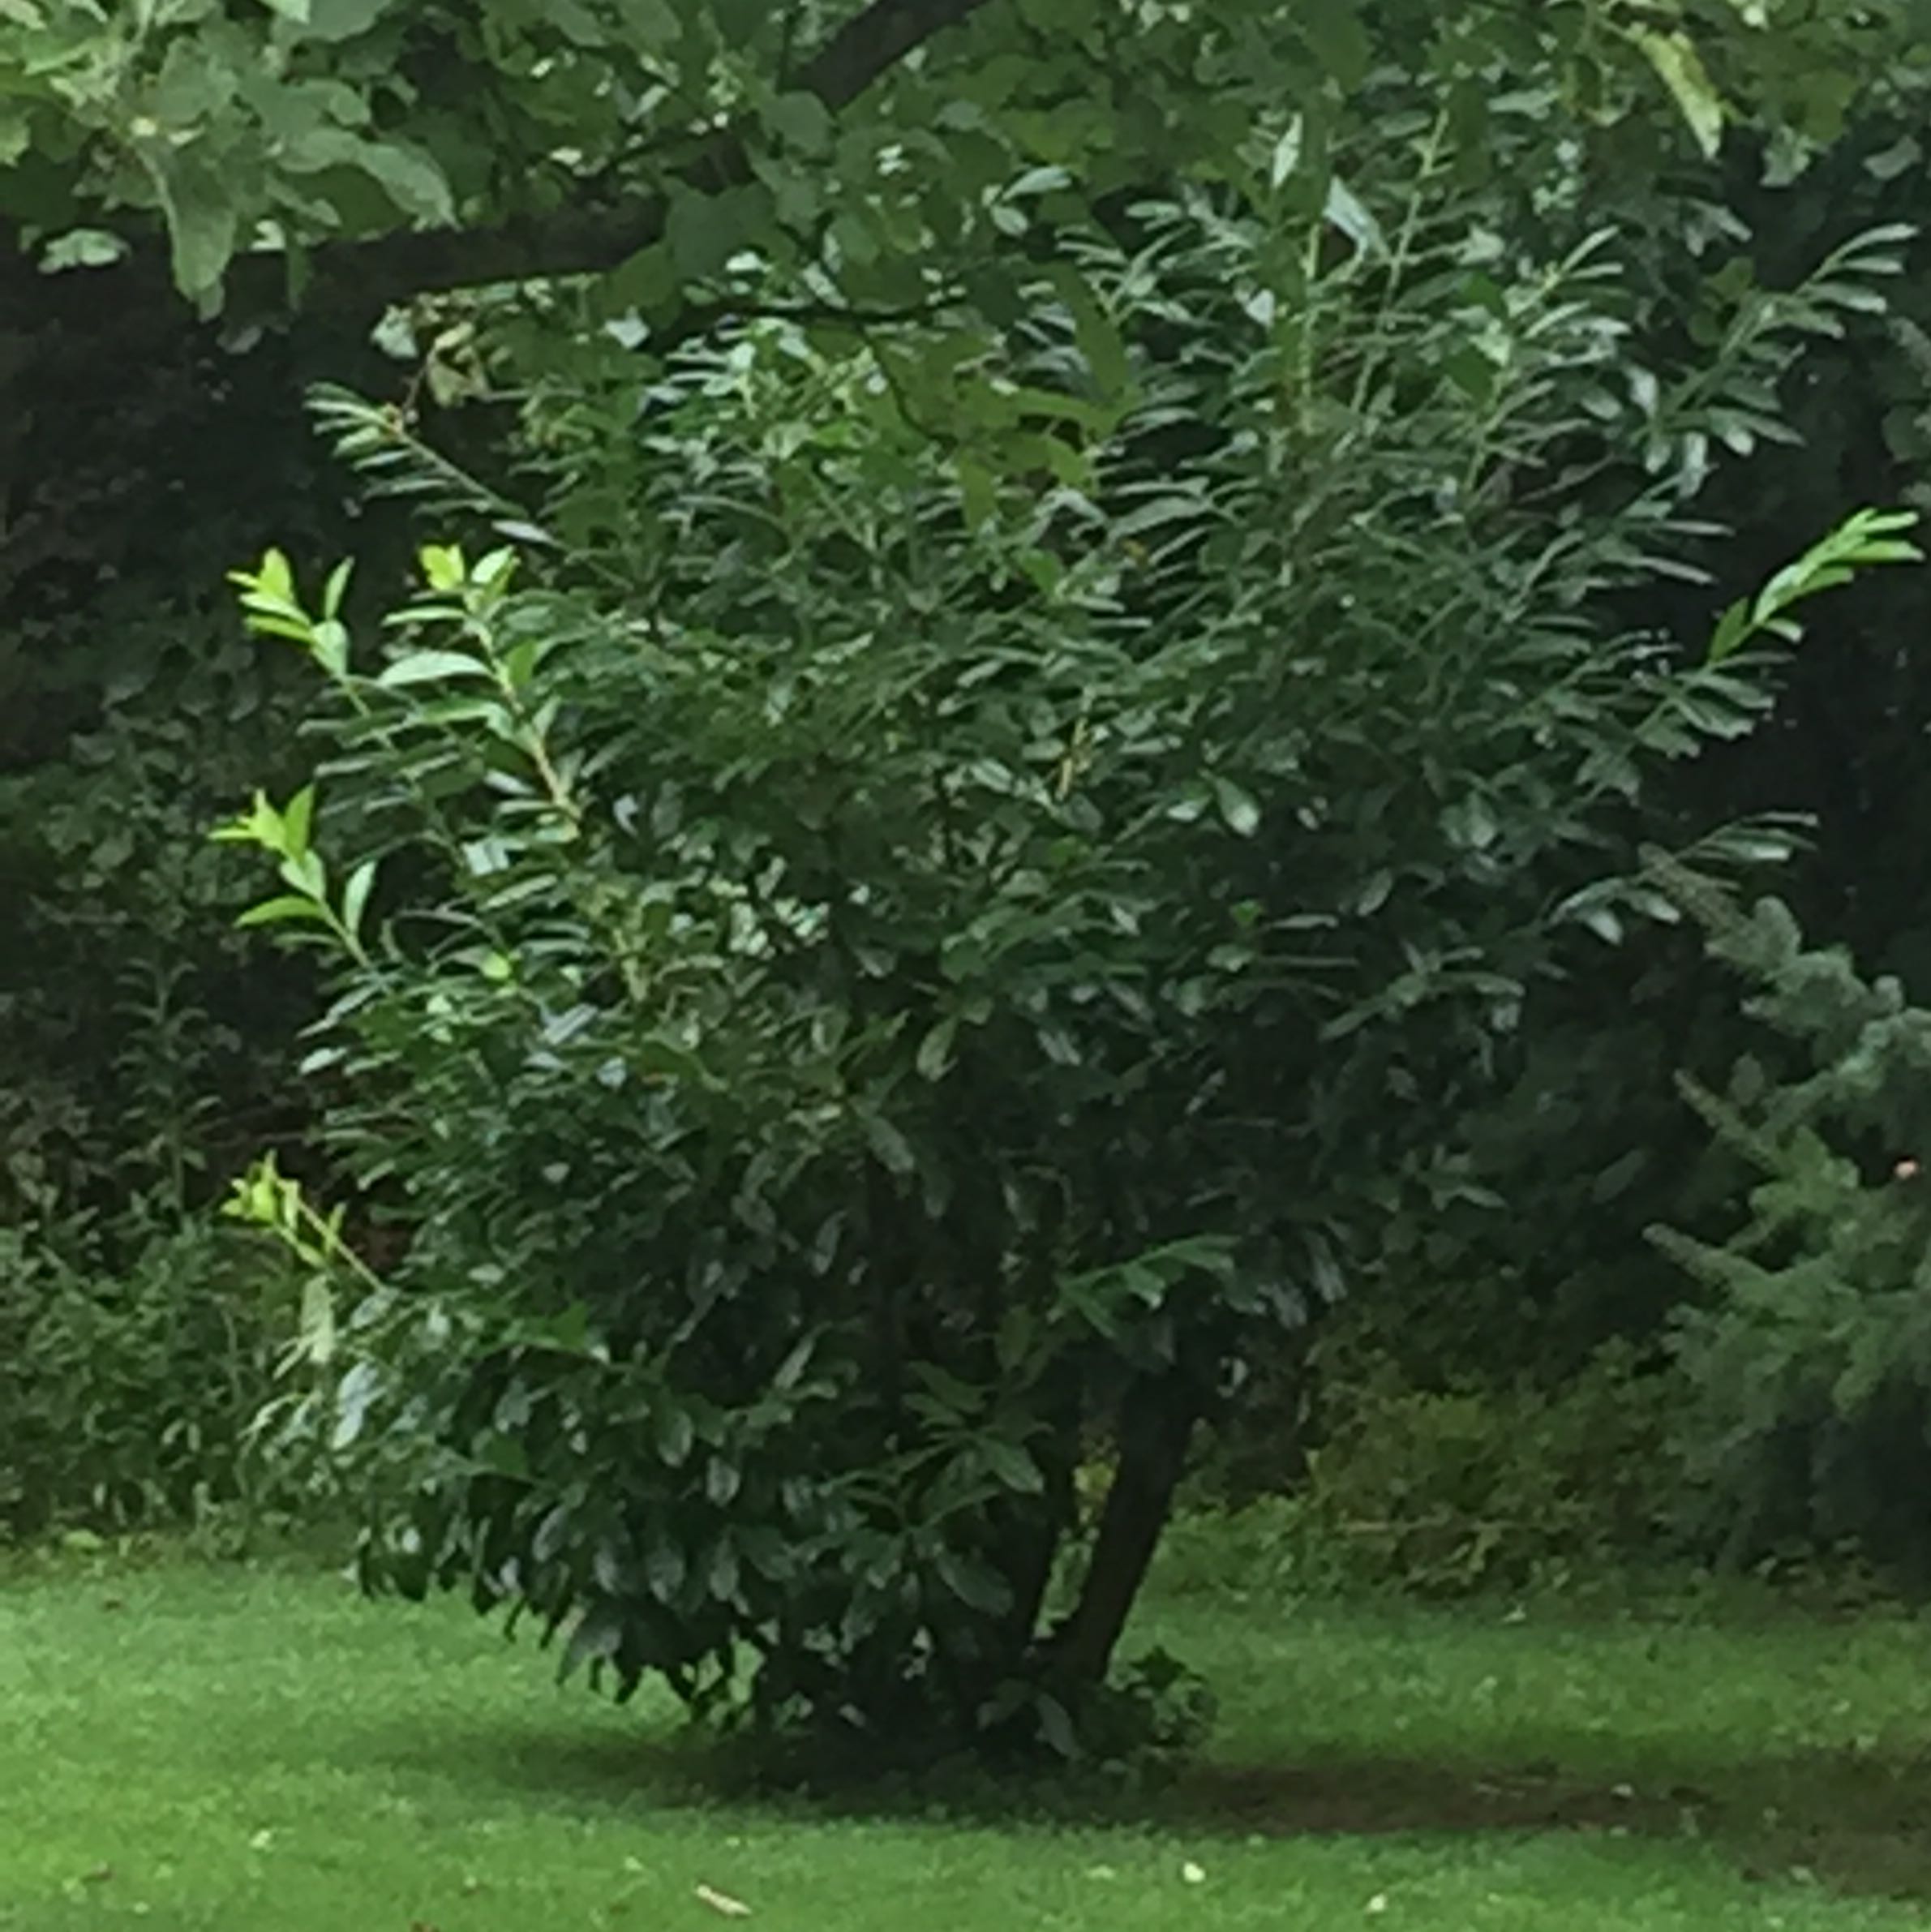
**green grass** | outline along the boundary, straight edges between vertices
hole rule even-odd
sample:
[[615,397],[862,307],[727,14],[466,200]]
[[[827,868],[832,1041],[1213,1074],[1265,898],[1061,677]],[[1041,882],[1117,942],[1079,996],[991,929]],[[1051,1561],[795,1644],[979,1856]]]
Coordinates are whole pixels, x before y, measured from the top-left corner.
[[1884,1928],[1922,1925],[1931,1878],[1931,1784],[1919,1758],[1931,1728],[1923,1629],[1901,1619],[1826,1624],[1776,1618],[1731,1627],[1455,1614],[1165,1605],[1144,1633],[1181,1649],[1216,1679],[1225,1712],[1211,1760],[1135,1818],[973,1821],[727,1802],[697,1793],[666,1747],[667,1711],[622,1712],[551,1681],[548,1659],[527,1645],[505,1646],[457,1606],[365,1605],[335,1578],[294,1569],[30,1569],[0,1579],[0,1926],[9,1932],[104,1926],[167,1932],[495,1932],[719,1924],[695,1889],[706,1885],[749,1903],[757,1926],[873,1932],[1024,1932],[1024,1929],[1439,1927],[1458,1932],[1560,1928]]

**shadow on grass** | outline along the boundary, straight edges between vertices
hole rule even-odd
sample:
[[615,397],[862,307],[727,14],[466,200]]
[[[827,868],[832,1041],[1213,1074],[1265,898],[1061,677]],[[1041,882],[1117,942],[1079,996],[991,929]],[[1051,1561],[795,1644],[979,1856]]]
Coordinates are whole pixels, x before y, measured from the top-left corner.
[[1672,1768],[1653,1784],[1614,1783],[1567,1774],[1554,1763],[1486,1766],[1388,1758],[1339,1759],[1300,1766],[1208,1764],[1195,1768],[1161,1801],[1167,1817],[1204,1828],[1255,1835],[1587,1831],[1651,1839],[1704,1840],[1723,1849],[1753,1880],[1803,1874],[1849,1891],[1931,1898],[1931,1767],[1917,1756],[1894,1758],[1818,1750],[1774,1758]]
[[1615,1784],[1566,1772],[1554,1760],[1522,1763],[1335,1754],[1289,1762],[1200,1762],[1156,1790],[1127,1790],[1095,1776],[1045,1776],[776,1791],[729,1752],[662,1732],[633,1736],[479,1728],[474,1735],[370,1738],[371,1754],[398,1770],[576,1810],[741,1807],[776,1818],[899,1819],[1010,1828],[1165,1829],[1199,1838],[1585,1832],[1643,1840],[1708,1842],[1732,1858],[1749,1880],[1809,1878],[1848,1893],[1931,1900],[1931,1760],[1921,1755],[1817,1750],[1770,1758],[1650,1765],[1649,1780]]

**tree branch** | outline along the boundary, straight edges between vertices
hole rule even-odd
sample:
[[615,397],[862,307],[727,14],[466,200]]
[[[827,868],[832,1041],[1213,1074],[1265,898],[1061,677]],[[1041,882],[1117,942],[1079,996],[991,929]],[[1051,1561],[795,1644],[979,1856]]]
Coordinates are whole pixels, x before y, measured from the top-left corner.
[[[312,252],[303,304],[370,314],[417,294],[499,282],[603,272],[663,238],[671,198],[657,194],[622,206],[569,206],[550,214],[465,230],[406,230],[367,239],[325,243]],[[834,114],[848,106],[928,41],[981,11],[991,0],[872,0],[797,71],[790,85],[814,95]],[[15,314],[86,328],[90,316],[129,304],[173,300],[165,244],[144,243],[114,266],[43,277],[24,256],[0,268],[0,324]],[[228,313],[245,320],[287,309],[288,260],[280,254],[252,253],[235,260],[227,277]],[[751,155],[742,127],[727,127],[707,139],[675,174],[680,183],[702,194],[716,194],[751,178]]]

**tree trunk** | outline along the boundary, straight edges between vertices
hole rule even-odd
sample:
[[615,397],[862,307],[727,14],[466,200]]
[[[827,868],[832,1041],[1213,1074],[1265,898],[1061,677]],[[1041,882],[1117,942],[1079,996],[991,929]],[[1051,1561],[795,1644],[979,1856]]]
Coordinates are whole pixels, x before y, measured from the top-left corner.
[[1079,1683],[1098,1683],[1104,1679],[1169,1515],[1199,1408],[1195,1393],[1185,1379],[1174,1376],[1140,1384],[1122,1405],[1118,1465],[1105,1504],[1095,1546],[1075,1607],[1049,1639],[1049,1655],[1058,1668]]
[[1061,1428],[1045,1458],[1045,1506],[1017,1537],[1006,1574],[1015,1599],[1006,1628],[1013,1657],[1019,1658],[1032,1647],[1061,1544],[1077,1513],[1073,1478],[1078,1449],[1077,1418]]

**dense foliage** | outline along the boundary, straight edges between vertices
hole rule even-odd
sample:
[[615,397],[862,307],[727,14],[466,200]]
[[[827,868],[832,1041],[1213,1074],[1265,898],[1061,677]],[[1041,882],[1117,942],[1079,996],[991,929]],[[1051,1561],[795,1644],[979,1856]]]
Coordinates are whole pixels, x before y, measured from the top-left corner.
[[[942,301],[1010,317],[1015,286],[1069,221],[1190,174],[1242,178],[1256,126],[1294,103],[1302,127],[1293,187],[1307,208],[1350,206],[1332,161],[1384,112],[1387,76],[1405,75],[1439,109],[1448,163],[1540,224],[1600,209],[1650,253],[1637,275],[1669,334],[1702,309],[1706,280],[1736,292],[1740,216],[1765,230],[1749,248],[1787,280],[1857,226],[1914,212],[1921,26],[1912,6],[1700,4],[1621,23],[1575,2],[1328,4],[1284,18],[1267,5],[1108,9],[1086,0],[886,0],[847,15],[817,3],[765,11],[728,0],[535,8],[500,0],[458,12],[409,0],[178,0],[117,10],[82,0],[16,0],[0,18],[0,871],[28,913],[0,951],[0,1025],[36,1118],[9,1136],[37,1165],[53,1121],[139,1110],[114,1062],[139,1023],[113,981],[178,970],[144,906],[168,842],[144,829],[221,793],[227,750],[249,753],[259,735],[206,607],[219,571],[269,539],[339,544],[338,483],[319,470],[292,406],[304,376],[393,384],[403,410],[469,391],[475,286],[510,281],[534,316],[509,381],[577,354],[547,303],[560,273],[599,270],[570,295],[655,349],[769,298],[775,268],[791,305],[882,323]],[[1854,501],[1887,499],[1896,479],[1785,465],[1763,561],[1774,563]],[[190,1110],[255,1110],[280,1078],[273,1048],[290,1002],[257,981],[247,992],[246,1067],[194,1085]],[[155,745],[161,796],[107,795],[87,741],[99,728]],[[129,1161],[109,1129],[58,1183],[92,1199],[112,1191]],[[1883,433],[1909,449],[1913,377],[1900,355],[1884,364]],[[196,1024],[229,1015],[234,983],[197,974],[178,987]],[[64,847],[91,847],[88,917],[63,902]],[[364,338],[388,303],[410,307],[382,337],[410,366],[387,377]],[[1827,440],[1857,417],[1840,381],[1809,414]],[[194,1159],[226,1162],[234,1136],[182,1136]],[[168,281],[199,305],[225,303],[222,328],[196,328]],[[48,990],[72,984],[88,1017],[84,1036]],[[1760,135],[1774,188],[1744,179]],[[1728,167],[1693,167],[1728,130]],[[198,753],[191,774],[176,749],[185,715]],[[1754,469],[1744,511],[1769,499]]]
[[[342,573],[310,608],[278,555],[242,582],[256,629],[299,642],[327,679],[324,840],[312,788],[228,828],[277,857],[285,891],[252,912],[333,951],[336,994],[308,1066],[346,1080],[333,1144],[366,1183],[391,1188],[415,1232],[406,1260],[310,1330],[318,1388],[290,1420],[324,1441],[363,1488],[367,1579],[531,1609],[625,1687],[659,1670],[693,1702],[929,1745],[991,1731],[1069,1746],[1096,1702],[1199,1422],[1268,1339],[1390,1267],[1470,1185],[1453,1128],[1492,1081],[1534,988],[1643,889],[1612,878],[1645,769],[1744,729],[1762,707],[1789,603],[1890,549],[1868,520],[1794,570],[1689,664],[1603,621],[1604,598],[1669,565],[1714,426],[1740,410],[1762,420],[1792,351],[1889,264],[1861,243],[1789,298],[1744,290],[1708,358],[1675,373],[1630,364],[1624,287],[1603,241],[1549,260],[1492,235],[1423,114],[1384,126],[1343,211],[1303,206],[1292,130],[1266,144],[1249,190],[1139,204],[1130,244],[1089,232],[1076,281],[1042,276],[1006,331],[961,319],[916,346],[955,382],[912,381],[899,340],[839,348],[786,324],[747,325],[723,352],[532,399],[551,581],[522,590],[509,552],[427,551],[425,586],[375,655],[341,622]],[[1089,1555],[1053,1608],[1082,1453],[1098,1435],[1115,1461]],[[334,1244],[271,1170],[242,1200],[325,1261]],[[392,474],[399,453],[371,414],[360,439]]]
[[276,1393],[276,1366],[294,1331],[291,1298],[298,1282],[288,1270],[264,1266],[262,1255],[234,1230],[155,1213],[131,1213],[110,1247],[67,1229],[62,1240],[0,1230],[0,1539],[35,1536],[53,1530],[100,1531],[190,1525],[225,1536],[247,1535],[279,1509],[283,1520],[302,1503],[248,1453],[255,1419]]
[[1122,11],[1089,0],[881,0],[849,13],[819,0],[775,11],[741,0],[574,0],[542,7],[497,0],[461,13],[409,0],[175,0],[115,11],[83,0],[15,0],[0,21],[0,216],[15,225],[27,264],[72,277],[166,251],[175,286],[195,303],[217,307],[231,280],[263,290],[371,277],[378,302],[444,287],[620,266],[616,298],[662,302],[725,269],[740,246],[830,272],[847,300],[903,301],[925,294],[933,252],[1002,255],[995,193],[1032,167],[1062,168],[1089,194],[1140,189],[1178,169],[1234,169],[1255,127],[1282,102],[1301,103],[1317,131],[1359,132],[1372,115],[1362,84],[1384,62],[1426,77],[1457,119],[1463,157],[1481,155],[1499,70],[1550,95],[1534,105],[1548,155],[1590,125],[1623,134],[1670,122],[1710,155],[1731,120],[1773,129],[1787,170],[1839,130],[1852,104],[1912,102],[1926,40],[1914,7],[1793,0],[1658,9],[1659,19],[1611,24],[1581,0],[1440,6],[1412,0],[1341,0],[1283,14],[1265,0],[1226,0],[1211,8],[1147,0]]
[[[1787,857],[1792,908],[1902,979],[1896,1025],[1931,995],[1916,583],[1859,595],[1793,666],[1779,661],[1788,599],[1896,552],[1893,526],[1858,518],[1702,651],[1712,615],[1862,503],[1920,500],[1931,309],[1906,225],[1924,213],[1925,22],[1910,0],[1689,0],[1635,11],[1584,1],[896,0],[757,8],[739,1],[0,0],[0,1440],[7,1525],[135,1521],[253,1492],[238,1440],[289,1308],[198,1217],[253,1148],[347,1204],[367,1277],[272,1172],[250,1194],[308,1251],[305,1397],[278,1412],[364,1507],[371,1581],[468,1582],[574,1632],[571,1652],[778,1717],[1088,1738],[1194,1713],[1157,1671],[1108,1708],[1094,1691],[1201,1423],[1237,1486],[1294,1484],[1368,1574],[1512,1582],[1640,1541],[1680,1475],[1642,1445],[1689,1376],[1694,1488],[1739,1549],[1854,1531],[1894,1553],[1913,1546],[1910,1509],[1879,1505],[1888,1459],[1921,1453],[1915,1384],[1839,1372],[1896,1344],[1910,1292],[1868,1294],[1897,1187],[1835,1200],[1791,1121],[1864,1101],[1813,1083],[1783,1111],[1773,1071],[1707,1147],[1670,1073],[1716,1081],[1750,1027],[1633,857],[1647,837],[1708,876]],[[245,856],[200,832],[252,784],[305,958],[223,926]],[[320,661],[332,693],[302,738],[303,654],[234,635],[220,574],[268,545],[359,565],[310,611],[279,562],[251,579],[253,612]],[[1740,1178],[1766,1148],[1815,1212],[1736,1231]],[[313,377],[332,432],[401,502],[355,492],[300,419]],[[1575,1442],[1600,1428],[1643,1465],[1580,1497]],[[431,582],[380,651],[368,637],[423,534]],[[1648,1221],[1682,1228],[1697,1287],[1645,1248]],[[1351,1347],[1310,1350],[1307,1319],[1345,1294]]]
[[1745,1011],[1765,1033],[1770,1052],[1741,1059],[1723,1094],[1690,1085],[1697,1110],[1753,1174],[1747,1221],[1719,1245],[1659,1230],[1658,1239],[1709,1291],[1679,1320],[1678,1356],[1697,1402],[1686,1423],[1699,1494],[1739,1558],[1809,1543],[1849,1541],[1924,1581],[1931,1556],[1921,1500],[1931,1470],[1931,1331],[1926,1323],[1927,1201],[1921,1161],[1931,1101],[1931,1018],[1894,979],[1865,980],[1842,948],[1808,947],[1787,907],[1766,898],[1746,912],[1705,886],[1677,878],[1673,886],[1706,926],[1712,950],[1753,988]]

